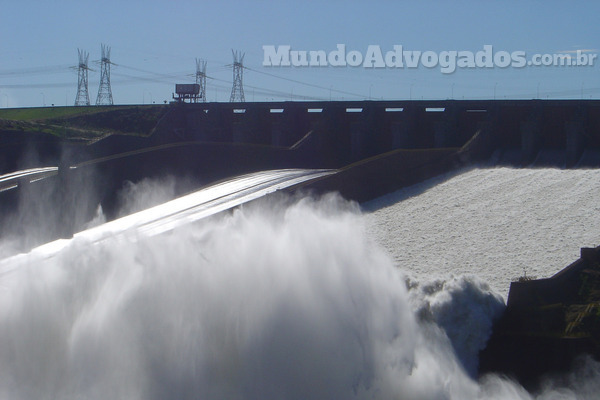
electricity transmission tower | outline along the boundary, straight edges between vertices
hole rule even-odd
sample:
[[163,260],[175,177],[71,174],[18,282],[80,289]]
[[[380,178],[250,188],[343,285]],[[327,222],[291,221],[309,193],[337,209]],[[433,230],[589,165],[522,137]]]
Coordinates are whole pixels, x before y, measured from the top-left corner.
[[233,67],[233,86],[230,99],[230,102],[245,102],[245,98],[243,88],[243,63],[244,53],[232,50],[234,60]]
[[198,84],[200,88],[199,93],[201,98],[203,102],[207,102],[206,95],[206,68],[207,62],[200,59],[196,59],[196,84]]
[[88,72],[89,70],[88,65],[89,53],[86,52],[78,48],[79,61],[78,68],[78,88],[75,102],[75,106],[89,106],[90,104],[89,96],[88,91]]
[[100,63],[101,76],[100,80],[100,84],[96,101],[96,105],[113,105],[113,100],[110,81],[110,68],[111,64],[110,57],[110,47],[103,44],[101,46],[102,57]]

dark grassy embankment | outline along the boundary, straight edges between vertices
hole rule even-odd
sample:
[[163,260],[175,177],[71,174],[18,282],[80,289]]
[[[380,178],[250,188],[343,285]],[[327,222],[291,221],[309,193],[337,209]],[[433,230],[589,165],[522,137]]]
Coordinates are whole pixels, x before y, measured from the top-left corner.
[[162,105],[151,105],[147,106],[99,106],[77,107],[50,107],[7,109],[0,110],[0,134],[48,134],[60,139],[73,140],[94,140],[112,134],[121,134],[141,136],[150,135],[160,119],[168,110],[170,106]]

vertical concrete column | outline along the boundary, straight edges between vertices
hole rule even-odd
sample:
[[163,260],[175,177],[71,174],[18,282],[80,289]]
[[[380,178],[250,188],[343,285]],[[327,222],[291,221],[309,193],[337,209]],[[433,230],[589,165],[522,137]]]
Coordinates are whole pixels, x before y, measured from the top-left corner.
[[[350,123],[350,136],[351,156],[353,161],[359,160],[364,157],[365,151],[365,133],[363,129],[362,130],[363,125],[361,121],[354,121]],[[364,117],[361,115],[361,119]]]
[[566,168],[572,167],[577,164],[583,153],[586,140],[583,120],[577,120],[575,121],[569,121],[565,122],[566,140]]
[[187,114],[187,130],[189,133],[188,138],[192,140],[199,141],[210,141],[210,131],[208,128],[208,115],[205,108],[196,106],[196,107],[190,109]]
[[533,162],[540,151],[542,142],[541,128],[541,106],[536,106],[532,111],[528,118],[520,123],[521,143],[521,148],[522,154],[521,161],[522,165],[527,165]]
[[570,120],[565,122],[566,146],[566,166],[567,168],[575,166],[581,157],[587,144],[587,136],[588,132],[586,130],[588,115],[588,108],[581,105],[574,110],[572,118]]
[[483,161],[488,158],[491,153],[491,148],[492,124],[488,121],[481,121],[477,123],[476,130],[474,134],[469,141],[462,146],[458,153],[461,163],[466,164]]
[[478,145],[475,154],[473,154],[473,159],[479,161],[483,161],[490,157],[493,152],[495,148],[494,137],[494,131],[495,125],[493,121],[488,120],[482,121],[477,124]]
[[197,123],[197,110],[189,107],[185,110],[184,117],[185,118],[184,125],[184,129],[183,133],[180,138],[180,140],[192,140],[196,137],[196,132],[195,128],[198,124]]
[[281,119],[272,119],[270,123],[270,129],[271,145],[278,147],[285,146],[284,121]]
[[365,107],[361,107],[361,112],[349,112],[346,110],[344,117],[348,122],[348,127],[347,134],[349,134],[350,156],[348,160],[353,162],[364,158],[367,153],[366,148],[367,144],[368,120],[368,111]]
[[227,105],[223,104],[220,104],[217,109],[218,118],[217,120],[218,124],[215,131],[218,139],[217,140],[221,142],[233,142],[233,126],[235,121],[234,117],[233,108],[231,108]]
[[457,122],[456,110],[452,107],[446,107],[441,121],[434,121],[434,147],[437,148],[451,147],[456,146]]
[[417,112],[416,108],[412,107],[404,107],[403,111],[395,113],[397,116],[390,124],[392,139],[392,149],[410,149],[415,147],[416,124]]
[[351,161],[356,161],[376,154],[380,148],[383,148],[383,144],[384,130],[384,113],[383,108],[372,104],[364,104],[360,113],[350,113],[346,112],[345,117],[349,122],[348,130],[350,135],[350,153]]
[[486,116],[484,120],[477,123],[476,128],[477,142],[476,149],[473,150],[471,156],[472,161],[484,161],[489,159],[498,147],[498,125],[500,117],[500,112],[498,106],[492,106],[487,109]]
[[390,135],[389,130],[389,125],[387,125],[385,107],[373,104],[367,108],[364,122],[365,124],[366,137],[370,144],[367,149],[368,155],[369,156],[389,151],[389,139]]
[[266,107],[250,106],[246,108],[246,112],[243,120],[244,132],[246,143],[250,143],[267,145],[271,143],[271,137],[269,129],[270,127],[270,117],[271,119],[270,109]]
[[344,140],[347,136],[347,124],[345,107],[337,105],[330,105],[323,108],[319,120],[316,124],[311,141],[313,148],[324,157],[324,160],[328,161],[328,165],[335,166],[341,165],[347,161],[349,150],[349,141]]
[[303,138],[308,132],[308,119],[307,112],[305,107],[301,107],[293,103],[284,104],[283,114],[273,113],[270,116],[271,143],[274,146],[283,146],[287,147],[291,146],[299,140]]
[[160,135],[153,135],[153,144],[160,144],[180,140],[185,135],[186,127],[186,109],[184,104],[178,104],[173,105],[168,118],[168,129],[166,130],[166,134]]
[[[244,143],[246,140],[246,128],[245,119],[247,118],[246,114],[249,110],[237,108],[231,110],[232,126],[231,130],[232,134],[232,143]],[[241,112],[242,109],[245,112]]]
[[220,103],[214,103],[209,106],[207,112],[206,127],[208,140],[218,142],[231,142],[231,125],[233,117],[233,114],[230,108]]

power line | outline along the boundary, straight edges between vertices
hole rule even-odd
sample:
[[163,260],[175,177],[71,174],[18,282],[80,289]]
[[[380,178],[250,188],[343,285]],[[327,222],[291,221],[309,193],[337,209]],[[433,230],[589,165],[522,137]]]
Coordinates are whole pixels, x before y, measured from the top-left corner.
[[[254,94],[264,94],[262,95],[284,98],[284,99],[290,97],[290,93],[251,85],[245,84],[244,86],[248,89],[253,89]],[[297,94],[296,97],[310,100],[325,101],[328,100],[323,97],[307,95]],[[211,80],[225,83],[229,83],[229,81],[208,76],[206,77]],[[213,85],[211,86],[216,87],[223,88],[223,86]]]
[[64,65],[60,65],[46,66],[26,68],[3,70],[0,71],[0,77],[5,76],[17,76],[38,75],[42,75],[56,73],[62,73],[67,72],[70,66],[68,63]]
[[[331,98],[332,93],[363,99],[367,96],[349,91],[341,90],[280,75],[247,67],[243,63],[244,54],[240,52],[232,52],[234,57],[234,64],[222,65],[210,69],[213,75],[233,67],[233,86],[228,86],[231,90],[230,100],[234,97],[236,102],[245,100],[244,90],[252,90],[252,94],[261,96],[288,99],[300,98],[325,101]],[[216,83],[221,82],[231,85],[231,81],[216,78],[206,75],[205,60],[197,60],[195,75],[188,72],[174,73],[161,73],[131,66],[112,63],[108,54],[101,57],[109,62],[101,65],[99,98],[103,88],[107,94],[110,89],[110,98],[112,94],[109,71],[104,68],[109,67],[117,78],[111,82],[123,85],[138,82],[161,83],[172,85],[175,80],[195,78],[197,83],[204,83],[201,89],[203,101],[208,100],[208,93],[212,89],[222,91],[224,87]],[[596,96],[600,91],[598,87],[582,87],[561,89],[557,88],[541,92],[537,95],[533,93],[518,93],[519,87],[510,88],[511,93],[500,97],[515,99],[523,99],[539,97],[564,98]],[[76,105],[87,105],[89,100],[88,85],[88,72],[93,69],[88,67],[88,53],[78,49],[80,59],[79,65],[71,68],[77,69],[78,80]],[[5,82],[20,76],[27,76],[62,73],[69,69],[65,65],[52,65],[45,67],[35,67],[20,69],[10,69],[0,70],[0,80]],[[329,92],[329,96],[305,95],[298,93],[291,95],[289,91],[277,90],[270,89],[273,79],[291,82],[307,88],[313,88]],[[73,83],[61,82],[53,83],[45,82],[36,84],[28,80],[23,83],[5,84],[0,84],[0,89],[57,88],[72,87]],[[261,84],[257,86],[248,85],[243,83],[243,69],[268,77],[270,79],[258,79]],[[424,80],[423,84],[429,89],[436,88],[435,82]],[[478,96],[469,96],[469,99],[486,99],[492,96],[481,96],[482,91],[478,90]],[[461,85],[466,88],[472,88],[472,94],[477,89],[481,89],[478,85]],[[320,93],[313,89],[306,92]],[[455,89],[460,89],[461,84],[457,84]],[[124,69],[133,73],[123,73]],[[205,81],[210,80],[208,88]]]
[[[139,81],[157,83],[165,83],[170,85],[173,84],[174,80],[177,80],[187,75],[180,75],[179,77],[165,78],[156,78],[144,76],[138,76],[127,74],[120,73],[116,72],[113,72],[112,75],[127,78],[126,82],[132,82]],[[121,80],[120,83],[125,81]]]
[[11,84],[1,85],[0,83],[0,88],[5,89],[19,89],[42,88],[56,88],[73,87],[73,82],[66,83],[68,82],[64,82],[62,83],[43,83],[35,84],[37,83],[17,84]]
[[367,97],[362,94],[355,93],[343,91],[337,89],[329,88],[314,84],[304,82],[289,78],[282,77],[274,74],[252,69],[253,68],[245,67],[247,70],[261,74],[284,80],[303,85],[311,87],[329,91],[342,94],[349,95],[361,98],[361,99]]

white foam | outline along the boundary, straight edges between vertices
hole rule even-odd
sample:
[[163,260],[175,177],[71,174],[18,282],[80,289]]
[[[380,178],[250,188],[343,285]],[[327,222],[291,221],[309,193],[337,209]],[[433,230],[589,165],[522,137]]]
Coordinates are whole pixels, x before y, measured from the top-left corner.
[[549,277],[579,258],[579,248],[600,245],[600,170],[520,169],[494,168],[466,170],[458,174],[451,174],[400,191],[370,203],[365,207],[376,208],[381,204],[386,206],[366,215],[370,233],[392,256],[396,264],[419,280],[472,274],[489,283],[492,288],[506,297],[511,279],[524,275],[543,277]]
[[[92,236],[81,235],[74,240],[58,242],[52,257],[41,258],[33,254],[23,255],[13,273],[0,276],[0,398],[21,399],[41,398],[212,399],[316,398],[365,399],[531,399],[521,387],[499,376],[488,376],[480,382],[473,379],[477,353],[489,335],[491,322],[502,308],[502,300],[477,277],[465,276],[407,282],[404,271],[372,240],[372,215],[365,218],[355,206],[332,195],[319,200],[264,199],[229,214],[177,226],[159,235],[137,235],[137,229],[95,242]],[[597,393],[600,371],[596,362],[588,361],[560,386],[550,383],[539,398],[575,398]],[[455,177],[459,185],[472,174],[494,175],[494,171],[475,171]],[[574,185],[587,194],[587,181]],[[433,266],[428,278],[436,276]]]

